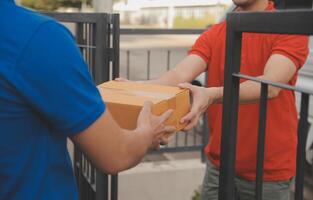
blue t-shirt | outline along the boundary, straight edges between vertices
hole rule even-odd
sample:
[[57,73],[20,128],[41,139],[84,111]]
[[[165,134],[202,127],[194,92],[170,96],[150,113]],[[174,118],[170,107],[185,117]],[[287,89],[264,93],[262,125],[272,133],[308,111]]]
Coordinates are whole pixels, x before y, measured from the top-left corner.
[[70,32],[64,27],[53,20],[17,6],[12,0],[0,0],[0,200],[73,200],[77,199],[77,191],[71,163],[66,146],[67,137],[81,132],[93,123],[105,111],[105,106],[94,84],[83,59]]

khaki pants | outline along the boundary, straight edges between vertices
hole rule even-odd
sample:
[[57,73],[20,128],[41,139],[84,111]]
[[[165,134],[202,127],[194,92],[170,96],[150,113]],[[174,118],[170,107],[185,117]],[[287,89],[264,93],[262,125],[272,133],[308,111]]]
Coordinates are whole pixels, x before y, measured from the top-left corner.
[[[218,200],[218,196],[219,174],[219,170],[208,160],[205,176],[203,181],[201,197],[201,200]],[[290,200],[290,191],[291,181],[279,181],[275,182],[263,182],[263,200]],[[254,200],[255,182],[245,180],[235,177],[236,193],[240,200]]]

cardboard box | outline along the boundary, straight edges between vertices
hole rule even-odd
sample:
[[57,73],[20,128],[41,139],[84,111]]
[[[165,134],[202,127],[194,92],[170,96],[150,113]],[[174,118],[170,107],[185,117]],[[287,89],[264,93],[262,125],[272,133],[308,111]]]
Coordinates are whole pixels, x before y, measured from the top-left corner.
[[180,119],[188,113],[190,109],[190,102],[189,91],[185,89],[181,89],[177,87],[172,87],[159,85],[147,84],[132,82],[125,82],[109,81],[98,86],[101,95],[113,117],[122,128],[132,130],[136,128],[137,119],[145,101],[151,101],[153,104],[152,113],[156,115],[160,115],[169,109],[174,109],[173,113],[170,118],[166,122],[166,124],[175,126],[177,130],[183,129],[186,125],[179,123]]

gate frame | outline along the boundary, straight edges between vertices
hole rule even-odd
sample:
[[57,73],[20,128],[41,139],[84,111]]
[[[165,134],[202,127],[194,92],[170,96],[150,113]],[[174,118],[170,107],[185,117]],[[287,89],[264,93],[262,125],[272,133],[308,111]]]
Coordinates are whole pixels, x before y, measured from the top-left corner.
[[290,10],[271,12],[243,12],[229,13],[227,16],[227,25],[226,48],[225,63],[223,109],[222,128],[221,157],[219,196],[219,200],[233,200],[235,197],[235,185],[234,181],[235,173],[236,144],[237,136],[237,122],[238,114],[239,92],[240,79],[250,80],[261,83],[261,87],[258,137],[257,156],[257,163],[255,197],[256,200],[262,200],[263,169],[266,117],[267,93],[268,85],[274,86],[284,89],[300,92],[302,96],[301,101],[301,107],[298,131],[297,162],[296,181],[296,187],[295,200],[303,200],[304,167],[305,155],[305,144],[308,132],[309,124],[307,119],[308,117],[309,95],[313,95],[313,89],[309,89],[292,86],[285,84],[269,81],[246,75],[240,73],[242,32],[265,33],[292,34],[313,35],[313,10]]

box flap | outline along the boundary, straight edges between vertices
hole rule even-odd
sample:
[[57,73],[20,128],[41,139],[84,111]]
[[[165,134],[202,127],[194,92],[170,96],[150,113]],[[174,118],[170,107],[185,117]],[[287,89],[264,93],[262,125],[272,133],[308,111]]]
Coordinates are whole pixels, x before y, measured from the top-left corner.
[[147,84],[132,82],[124,82],[110,81],[102,84],[98,86],[99,92],[100,90],[101,95],[105,102],[111,102],[123,104],[142,106],[145,101],[150,101],[155,104],[162,102],[160,101],[168,100],[172,98],[177,94],[185,90],[177,87],[172,87],[159,85]]
[[186,89],[181,89],[178,87],[168,86],[152,84],[148,84],[133,82],[122,82],[114,81],[111,81],[100,84],[98,87],[103,88],[120,89],[127,90],[131,90],[149,92],[155,92],[162,93],[177,94],[181,92]]

